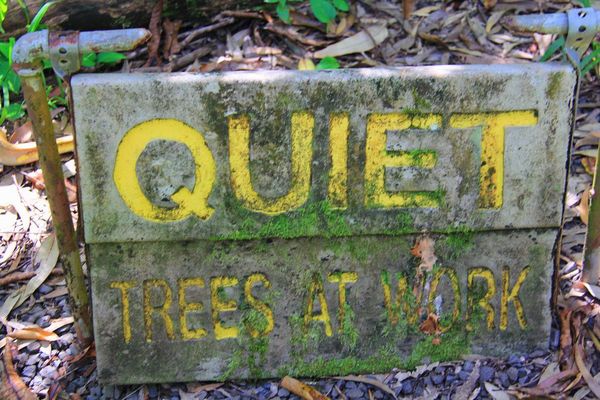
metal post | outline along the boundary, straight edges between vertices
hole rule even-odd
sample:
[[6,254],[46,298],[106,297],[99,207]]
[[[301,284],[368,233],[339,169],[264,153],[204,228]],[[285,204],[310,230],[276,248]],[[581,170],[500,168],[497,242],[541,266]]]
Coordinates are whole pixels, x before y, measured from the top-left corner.
[[[511,28],[519,31],[536,32],[567,35],[565,46],[567,50],[567,56],[579,74],[579,60],[586,50],[595,36],[600,30],[600,11],[593,8],[575,8],[566,13],[558,14],[544,14],[507,17],[504,21]],[[598,147],[596,171],[593,182],[593,186],[590,197],[591,202],[584,254],[584,266],[582,274],[583,281],[597,285],[600,279],[600,183],[598,162],[600,162],[600,147]],[[573,122],[578,105],[575,101],[573,113]]]
[[84,53],[104,51],[124,51],[132,49],[149,39],[150,35],[146,29],[130,29],[113,31],[55,33],[50,34],[46,30],[25,35],[18,40],[13,49],[13,61],[21,82],[29,116],[32,122],[53,223],[63,266],[78,338],[84,344],[90,343],[93,339],[92,323],[89,297],[81,263],[78,246],[71,215],[63,174],[44,82],[42,60],[50,59],[58,76],[64,78],[79,70],[79,59]]

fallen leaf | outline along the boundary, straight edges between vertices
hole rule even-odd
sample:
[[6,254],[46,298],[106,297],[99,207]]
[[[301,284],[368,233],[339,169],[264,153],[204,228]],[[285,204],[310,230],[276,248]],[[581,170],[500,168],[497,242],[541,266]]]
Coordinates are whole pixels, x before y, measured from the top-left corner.
[[439,324],[439,317],[434,313],[429,313],[427,319],[420,324],[419,328],[421,332],[431,335],[432,334],[437,334],[441,333],[441,332]]
[[26,385],[15,370],[12,358],[12,352],[15,346],[12,342],[12,339],[9,339],[7,348],[5,350],[2,365],[0,370],[1,374],[0,398],[4,400],[37,400],[38,398]]
[[411,15],[414,7],[415,0],[403,0],[403,11],[404,19],[406,19],[410,18]]
[[33,135],[33,129],[31,120],[27,122],[14,129],[13,133],[10,135],[9,142],[14,144],[19,143],[23,143],[32,141]]
[[412,255],[421,259],[421,263],[418,267],[419,271],[423,272],[426,271],[431,271],[433,267],[437,260],[437,258],[434,253],[434,249],[435,241],[431,237],[423,236],[418,238],[416,244],[411,250]]
[[288,376],[285,376],[280,383],[281,387],[296,395],[305,400],[330,400],[329,398],[316,390],[316,389]]
[[298,63],[298,70],[315,70],[316,68],[315,64],[313,62],[310,58],[302,58]]
[[329,56],[334,57],[343,55],[368,51],[372,49],[384,41],[389,35],[387,28],[381,25],[373,25],[368,27],[367,27],[362,31],[348,38],[342,40],[314,53],[315,58],[323,58]]
[[54,233],[44,239],[40,248],[34,259],[34,264],[39,264],[36,274],[26,285],[13,292],[5,299],[4,303],[0,309],[0,320],[5,320],[13,309],[21,304],[34,293],[37,289],[47,278],[56,264],[59,254],[57,242]]
[[594,157],[581,157],[581,162],[587,174],[593,176],[595,172],[596,162],[596,158]]
[[489,9],[494,7],[497,4],[497,0],[483,0],[483,4],[485,8]]
[[[4,135],[0,133],[0,164],[8,166],[15,166],[27,164],[38,161],[39,160],[39,156],[35,142],[30,142],[18,144],[13,144],[8,141]],[[73,135],[56,138],[59,152],[61,154],[73,151],[74,148]]]
[[39,327],[35,326],[36,327],[28,327],[18,330],[12,332],[8,334],[8,336],[15,339],[28,340],[36,340],[55,341],[59,339],[58,335],[53,332],[43,329]]
[[512,398],[506,391],[502,390],[496,386],[489,382],[485,382],[485,387],[487,391],[494,400],[511,400]]
[[581,198],[580,203],[577,207],[575,207],[582,221],[585,225],[588,225],[589,217],[589,203],[591,187],[587,187],[582,194]]
[[578,338],[574,351],[575,361],[578,368],[589,388],[594,394],[596,398],[600,398],[600,385],[594,378],[585,364],[584,359],[583,335]]
[[477,360],[473,369],[466,380],[464,384],[463,384],[457,388],[455,394],[455,398],[460,399],[467,399],[471,396],[475,389],[478,384],[480,376],[479,369],[480,362]]
[[23,280],[29,279],[35,276],[35,272],[15,272],[2,278],[0,278],[0,287],[3,286],[16,282]]

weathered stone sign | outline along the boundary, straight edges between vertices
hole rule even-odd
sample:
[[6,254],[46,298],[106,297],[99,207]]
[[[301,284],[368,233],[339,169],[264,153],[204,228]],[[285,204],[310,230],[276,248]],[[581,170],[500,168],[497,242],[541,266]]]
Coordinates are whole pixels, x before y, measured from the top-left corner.
[[[499,355],[545,345],[549,328],[554,248],[561,220],[569,141],[570,109],[576,78],[567,66],[543,64],[511,66],[448,66],[320,72],[274,71],[201,75],[185,74],[100,74],[75,76],[73,83],[83,219],[91,277],[99,377],[105,382],[122,383],[274,376],[289,373],[300,377],[383,371],[472,352]],[[410,250],[423,232],[434,240],[435,264],[423,266]],[[429,313],[440,317],[438,333],[431,335],[418,329]]]

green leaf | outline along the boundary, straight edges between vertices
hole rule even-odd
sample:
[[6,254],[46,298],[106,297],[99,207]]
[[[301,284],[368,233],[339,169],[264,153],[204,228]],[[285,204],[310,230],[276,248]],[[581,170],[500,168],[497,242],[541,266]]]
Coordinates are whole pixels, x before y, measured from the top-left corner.
[[582,74],[585,74],[595,67],[596,65],[600,63],[600,48],[593,51],[587,56],[583,58],[580,64]]
[[[277,3],[281,3],[280,0],[264,0],[265,3],[269,3],[272,4]],[[285,1],[284,2],[285,4]]]
[[95,67],[96,65],[97,55],[94,53],[86,53],[88,54],[84,54],[81,60],[81,65],[84,67]]
[[4,83],[5,81],[9,90],[10,91],[16,94],[20,94],[21,85],[20,80],[18,75],[14,70],[10,69],[9,70],[6,75],[5,78]]
[[339,69],[340,65],[338,61],[333,57],[329,56],[325,57],[317,64],[316,69],[319,70],[326,70]]
[[126,58],[124,54],[113,52],[105,52],[103,53],[99,53],[97,56],[96,60],[98,64],[110,64],[115,63],[122,60]]
[[591,1],[589,0],[581,0],[581,3],[584,8],[587,7],[591,7]]
[[20,103],[12,103],[7,107],[3,109],[3,113],[5,109],[5,118],[12,121],[16,120],[24,116],[25,112],[22,104]]
[[6,16],[6,14],[8,10],[8,0],[0,0],[0,32],[4,33],[5,32],[3,28],[2,29],[2,25]]
[[564,47],[565,43],[565,39],[562,35],[560,38],[551,43],[548,47],[546,51],[542,56],[539,61],[542,62],[548,61],[556,52]]
[[329,0],[310,0],[310,4],[312,12],[319,21],[323,23],[328,23],[336,17],[336,11],[334,7]]
[[280,1],[276,8],[277,15],[278,15],[281,20],[289,24],[291,22],[290,17],[290,13],[289,6],[284,2],[286,1]]
[[345,0],[333,0],[333,5],[339,10],[345,12],[349,11],[350,8],[348,2]]
[[57,2],[53,1],[52,1],[45,3],[38,11],[34,17],[30,24],[27,25],[27,32],[31,33],[37,31],[40,27],[40,25],[41,21],[51,6],[55,4]]

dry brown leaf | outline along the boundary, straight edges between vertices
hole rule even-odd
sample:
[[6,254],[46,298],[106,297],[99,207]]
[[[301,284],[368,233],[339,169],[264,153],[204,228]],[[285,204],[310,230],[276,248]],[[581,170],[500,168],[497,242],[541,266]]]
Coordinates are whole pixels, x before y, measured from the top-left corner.
[[26,327],[22,329],[14,331],[8,334],[8,336],[15,339],[28,340],[36,340],[55,341],[59,339],[58,335],[53,332],[45,330],[37,326],[33,326],[31,327]]
[[23,280],[29,279],[35,276],[35,272],[15,272],[2,278],[0,278],[0,287],[16,282]]
[[362,31],[348,38],[342,40],[314,53],[315,58],[323,58],[328,56],[333,57],[349,54],[365,52],[370,50],[382,43],[390,35],[386,27],[381,25],[373,25],[368,27],[367,27]]
[[328,397],[319,392],[314,388],[303,383],[293,378],[287,376],[282,379],[279,385],[283,388],[305,400],[330,400]]
[[13,364],[12,353],[15,347],[11,339],[9,339],[7,348],[5,350],[2,365],[0,370],[1,376],[0,395],[0,399],[7,400],[36,400],[38,399],[25,384],[16,371]]
[[421,263],[418,267],[419,271],[425,272],[426,271],[431,271],[433,267],[437,260],[437,258],[434,253],[434,248],[435,242],[432,238],[427,236],[424,236],[417,239],[415,246],[411,250],[411,254],[421,259]]
[[405,19],[411,18],[410,17],[414,8],[414,6],[415,0],[403,0],[403,14]]
[[424,333],[429,335],[434,334],[440,334],[441,332],[439,324],[439,317],[434,313],[429,313],[427,319],[421,323],[419,327],[420,331]]
[[21,125],[14,129],[13,133],[10,135],[9,142],[14,144],[19,143],[23,143],[32,141],[33,135],[32,121],[28,121],[22,125]]
[[497,4],[497,0],[482,0],[484,7],[488,9],[492,8]]
[[593,176],[595,172],[596,162],[596,158],[594,157],[582,157],[581,162],[585,170],[589,175]]
[[575,207],[582,221],[585,225],[588,225],[589,217],[589,203],[591,187],[589,187],[583,191],[581,198],[580,203],[577,207]]
[[310,58],[302,58],[298,63],[298,70],[314,70],[316,69],[315,65]]
[[584,357],[583,336],[580,336],[575,346],[574,353],[575,358],[575,362],[578,368],[589,388],[594,394],[596,398],[600,398],[600,385],[594,378],[585,364]]
[[511,400],[512,398],[506,391],[502,390],[496,386],[489,382],[485,382],[485,387],[488,393],[495,400]]
[[57,241],[54,234],[50,234],[47,238],[43,240],[40,248],[35,257],[34,264],[39,264],[36,275],[30,279],[27,285],[23,286],[9,294],[0,308],[0,320],[6,319],[14,307],[18,306],[31,296],[47,278],[56,264],[59,256]]
[[[4,135],[0,131],[0,164],[8,166],[15,166],[27,164],[38,161],[39,159],[36,143],[32,142],[17,144],[13,144],[8,141]],[[59,153],[62,154],[72,152],[74,148],[73,136],[70,135],[57,138],[57,142]]]

